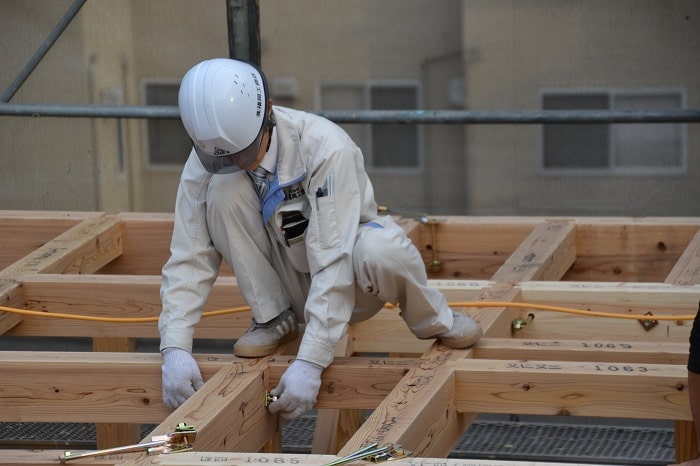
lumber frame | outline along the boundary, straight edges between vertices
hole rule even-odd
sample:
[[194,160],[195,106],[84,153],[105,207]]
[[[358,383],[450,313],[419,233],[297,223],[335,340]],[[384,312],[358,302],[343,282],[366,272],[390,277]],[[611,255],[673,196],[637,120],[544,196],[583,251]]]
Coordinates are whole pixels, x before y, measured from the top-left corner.
[[[696,452],[687,397],[687,341],[691,322],[660,321],[648,331],[637,320],[605,319],[512,307],[504,303],[528,302],[638,315],[648,311],[655,317],[696,314],[700,294],[700,218],[643,218],[436,217],[436,231],[417,221],[399,219],[429,264],[436,252],[441,266],[429,269],[431,284],[441,289],[456,309],[480,321],[486,336],[472,349],[454,350],[413,338],[395,309],[384,309],[369,321],[353,325],[333,364],[324,373],[317,406],[321,411],[313,452],[346,454],[371,441],[400,443],[421,458],[445,458],[479,412],[601,416],[676,420],[678,461],[687,459]],[[105,427],[100,436],[117,446],[134,435],[134,424],[159,423],[152,435],[171,431],[180,421],[196,425],[199,433],[192,458],[224,463],[232,458],[271,458],[282,463],[293,457],[273,452],[281,446],[279,421],[262,407],[262,391],[274,387],[295,354],[296,341],[269,358],[246,360],[227,355],[196,354],[206,385],[174,413],[167,411],[160,398],[160,355],[129,352],[134,338],[157,338],[156,322],[112,325],[0,313],[0,330],[14,337],[57,336],[89,336],[95,340],[94,352],[68,353],[3,352],[0,361],[7,387],[0,396],[0,422],[46,421],[48,415],[62,422],[95,422]],[[160,309],[160,269],[167,258],[173,216],[127,213],[112,216],[98,213],[0,212],[0,238],[13,249],[0,255],[0,295],[4,305],[51,313],[76,313],[107,317],[156,317]],[[251,315],[245,310],[238,313],[203,319],[197,331],[197,338],[236,339],[247,327]],[[224,266],[205,310],[245,306],[233,274]],[[55,451],[27,452],[16,450],[0,459],[2,464],[55,464]],[[155,459],[137,456],[96,460],[95,464],[151,464]],[[511,322],[531,314],[536,318],[515,333]],[[502,307],[473,307],[462,302],[501,301]],[[190,461],[187,456],[158,457],[159,464]],[[303,463],[326,463],[328,457],[303,455]],[[374,410],[366,421],[357,416],[358,410]]]

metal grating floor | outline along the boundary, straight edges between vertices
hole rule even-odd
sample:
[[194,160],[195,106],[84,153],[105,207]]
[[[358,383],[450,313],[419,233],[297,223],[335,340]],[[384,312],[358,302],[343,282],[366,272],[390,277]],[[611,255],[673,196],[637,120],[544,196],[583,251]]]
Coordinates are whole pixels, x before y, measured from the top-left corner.
[[[523,461],[538,461],[592,463],[603,463],[617,465],[664,466],[675,461],[674,433],[673,428],[619,425],[597,425],[574,423],[529,422],[481,420],[477,419],[467,431],[450,455],[451,458]],[[313,439],[315,417],[307,416],[289,423],[283,427],[283,446],[285,451],[295,453],[308,453]]]
[[[523,461],[546,461],[588,463],[603,463],[615,465],[660,466],[675,462],[674,433],[673,428],[626,425],[595,425],[584,423],[527,422],[502,420],[481,420],[477,418],[450,455],[451,458]],[[74,448],[95,449],[95,428],[93,424],[49,423],[0,423],[0,448],[28,448],[61,449]],[[283,450],[288,453],[309,453],[314,436],[315,415],[308,415],[288,423],[283,428]],[[141,429],[145,438],[155,426],[145,424]]]

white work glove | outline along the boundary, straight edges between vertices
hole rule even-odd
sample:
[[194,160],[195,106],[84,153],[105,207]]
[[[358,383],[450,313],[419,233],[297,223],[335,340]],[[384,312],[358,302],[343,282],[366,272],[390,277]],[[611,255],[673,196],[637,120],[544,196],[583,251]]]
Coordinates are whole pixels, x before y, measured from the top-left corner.
[[196,392],[195,391],[202,387],[204,383],[200,371],[196,362],[192,356],[188,351],[178,348],[173,347],[162,350],[163,361],[162,368],[162,394],[164,403],[173,410],[177,408]]
[[269,392],[278,399],[269,405],[269,409],[272,414],[279,412],[281,417],[288,420],[293,420],[309,412],[315,404],[321,384],[321,375],[323,368],[316,364],[301,360],[294,360],[282,376],[279,385]]

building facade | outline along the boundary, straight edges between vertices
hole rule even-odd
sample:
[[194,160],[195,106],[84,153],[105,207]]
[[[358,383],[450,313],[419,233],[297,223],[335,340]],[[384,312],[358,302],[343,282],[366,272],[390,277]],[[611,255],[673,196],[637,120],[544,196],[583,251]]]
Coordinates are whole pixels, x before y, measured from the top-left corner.
[[[352,0],[329,2],[320,0],[260,1],[262,66],[268,76],[274,103],[311,111],[368,109],[495,110],[578,109],[700,109],[700,3],[692,0],[594,0],[563,2],[555,0]],[[466,215],[700,215],[700,126],[696,123],[650,124],[444,125],[343,124],[362,148],[379,203],[397,212]],[[180,172],[190,145],[178,120],[0,116],[0,209],[26,209],[172,212]],[[179,79],[190,66],[205,58],[229,55],[225,1],[122,0],[115,2],[88,2],[10,102],[17,103],[175,105]],[[1,89],[5,89],[72,3],[67,0],[0,1]]]

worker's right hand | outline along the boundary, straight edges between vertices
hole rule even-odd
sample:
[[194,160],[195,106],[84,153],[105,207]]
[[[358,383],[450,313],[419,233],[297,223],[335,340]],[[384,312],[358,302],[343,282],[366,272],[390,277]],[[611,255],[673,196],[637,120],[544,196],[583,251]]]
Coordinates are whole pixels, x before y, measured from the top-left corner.
[[196,362],[189,352],[179,348],[167,348],[162,351],[163,361],[162,368],[162,394],[164,403],[173,410],[177,408],[196,392],[195,391],[202,387],[204,383],[200,371]]
[[272,414],[279,412],[284,419],[293,420],[305,414],[311,410],[316,402],[317,397],[321,384],[321,375],[323,368],[317,364],[298,359],[293,361],[282,376],[277,387],[271,390],[270,394],[278,398],[269,405],[269,409]]

